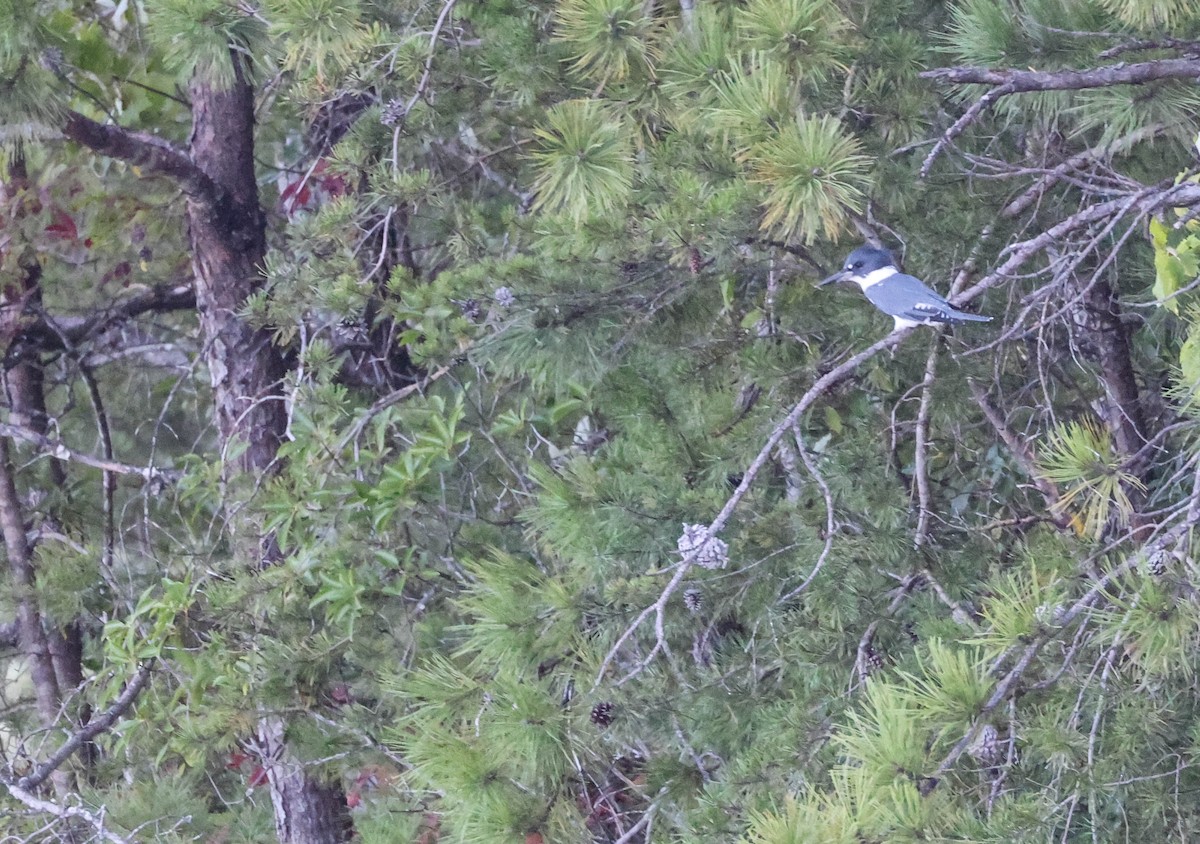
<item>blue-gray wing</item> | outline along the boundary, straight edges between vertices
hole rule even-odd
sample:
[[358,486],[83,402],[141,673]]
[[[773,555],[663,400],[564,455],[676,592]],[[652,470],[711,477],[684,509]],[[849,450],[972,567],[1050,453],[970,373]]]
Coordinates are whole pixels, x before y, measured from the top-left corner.
[[934,323],[972,321],[990,321],[991,317],[975,315],[957,310],[942,297],[917,278],[899,273],[865,289],[865,294],[870,301],[887,314],[920,323]]

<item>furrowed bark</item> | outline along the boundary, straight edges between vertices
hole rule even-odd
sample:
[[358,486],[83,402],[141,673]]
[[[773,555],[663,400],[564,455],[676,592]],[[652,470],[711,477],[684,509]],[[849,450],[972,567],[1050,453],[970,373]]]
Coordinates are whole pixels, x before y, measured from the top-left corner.
[[[6,547],[15,584],[19,584],[18,569],[28,587],[19,586],[19,628],[21,644],[28,656],[32,650],[40,652],[37,657],[31,656],[30,670],[35,682],[39,712],[46,728],[53,726],[58,720],[64,692],[80,688],[83,682],[83,638],[78,619],[63,619],[45,626],[32,585],[36,576],[32,549],[24,535],[24,521],[6,451],[3,457],[3,506],[21,527],[23,548],[18,545],[16,536],[5,533]],[[45,379],[41,355],[18,340],[5,343],[4,387],[12,420],[18,425],[44,436],[50,428],[45,399]],[[42,265],[34,254],[27,252],[18,257],[19,285],[4,289],[0,301],[15,317],[9,328],[22,329],[30,313],[40,309],[42,294]],[[7,186],[10,196],[18,197],[30,188],[25,159],[19,152],[10,161]],[[66,489],[67,477],[64,463],[52,458],[49,462],[49,483],[52,488]],[[66,771],[58,773],[54,783],[60,796],[74,786],[73,777]],[[42,649],[44,643],[54,674],[53,688],[45,683]],[[85,703],[77,712],[77,724],[83,726],[91,715]],[[32,637],[35,614],[39,637]],[[91,765],[91,753],[84,756],[84,765]],[[21,217],[22,208],[15,211]]]
[[[266,330],[252,327],[239,317],[245,301],[263,285],[262,267],[266,249],[265,217],[260,205],[254,169],[253,90],[239,70],[232,85],[224,89],[197,78],[189,88],[193,112],[190,158],[217,187],[215,203],[205,196],[189,194],[187,213],[196,296],[204,342],[204,357],[211,378],[218,435],[226,454],[232,444],[241,448],[230,471],[260,476],[274,471],[277,452],[285,434],[287,418],[281,391],[286,361]],[[346,840],[351,830],[346,802],[339,786],[317,781],[288,748],[285,722],[277,716],[266,716],[257,727],[257,743],[270,786],[277,836],[281,844],[329,844]],[[269,537],[253,536],[263,551],[247,564],[257,567],[272,561],[277,554]],[[249,549],[251,541],[238,544]]]
[[[29,669],[34,688],[37,712],[44,727],[50,728],[57,722],[61,703],[61,695],[48,638],[45,632],[35,593],[35,572],[31,552],[26,537],[23,516],[12,473],[8,440],[0,437],[0,520],[13,588],[17,602],[17,618],[21,650],[29,661]],[[52,778],[58,797],[65,797],[72,789],[69,775],[58,770]]]

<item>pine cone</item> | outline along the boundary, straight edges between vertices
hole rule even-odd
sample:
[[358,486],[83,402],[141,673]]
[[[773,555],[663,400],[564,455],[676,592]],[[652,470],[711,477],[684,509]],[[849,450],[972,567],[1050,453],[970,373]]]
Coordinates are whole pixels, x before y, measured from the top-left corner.
[[615,708],[613,703],[609,701],[603,701],[596,704],[592,709],[590,715],[591,722],[601,727],[606,727],[610,725],[614,718],[613,713]]
[[688,611],[694,614],[700,612],[703,608],[703,592],[699,589],[694,587],[687,589],[684,593],[683,598],[684,604]]
[[405,104],[401,99],[395,98],[386,103],[381,112],[380,119],[381,124],[388,127],[393,127],[401,121],[406,113],[406,108]]

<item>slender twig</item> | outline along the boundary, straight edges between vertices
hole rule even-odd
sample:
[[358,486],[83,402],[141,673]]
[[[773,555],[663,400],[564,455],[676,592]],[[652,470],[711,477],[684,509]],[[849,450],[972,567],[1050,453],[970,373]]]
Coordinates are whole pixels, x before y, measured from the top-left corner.
[[950,143],[956,138],[988,108],[997,100],[1004,96],[1015,92],[1015,87],[1003,85],[986,93],[967,110],[940,138],[925,158],[919,171],[919,176],[922,180],[927,177],[935,160]]
[[927,359],[915,429],[914,479],[918,500],[918,519],[913,541],[915,547],[919,549],[928,542],[931,513],[931,497],[928,474],[929,420],[934,382],[940,350],[941,335],[939,330],[932,339]]
[[[104,521],[101,560],[104,570],[111,570],[115,546],[114,497],[116,486],[116,477],[110,469],[102,469],[102,513]],[[79,369],[88,391],[100,436],[104,460],[112,463],[114,456],[111,432],[107,415],[98,384],[90,368],[79,360]]]
[[825,564],[831,551],[836,528],[833,500],[831,490],[818,468],[815,461],[805,445],[799,426],[795,425],[792,430],[798,452],[806,468],[821,491],[826,511],[826,519],[823,548],[808,575],[802,583],[778,599],[777,604],[786,603],[805,591],[814,580]]
[[157,468],[153,466],[138,466],[95,457],[72,449],[62,442],[24,427],[6,423],[0,423],[0,436],[24,441],[35,445],[47,456],[62,460],[75,462],[105,471],[118,474],[139,476],[148,482],[160,481],[171,482],[178,479],[182,475],[178,471]]
[[339,442],[337,451],[341,451],[358,438],[369,423],[384,410],[396,404],[415,393],[422,391],[449,372],[451,366],[447,365],[440,368],[417,383],[400,388],[377,400],[355,422]]

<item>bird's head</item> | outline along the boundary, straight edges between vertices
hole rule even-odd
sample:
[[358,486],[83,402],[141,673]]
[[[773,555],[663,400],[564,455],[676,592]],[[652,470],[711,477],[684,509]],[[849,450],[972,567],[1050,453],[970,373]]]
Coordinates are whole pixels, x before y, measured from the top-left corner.
[[832,283],[842,281],[860,281],[872,272],[889,267],[896,268],[896,261],[888,250],[867,245],[863,245],[851,252],[839,270],[820,282],[818,286],[825,286]]

